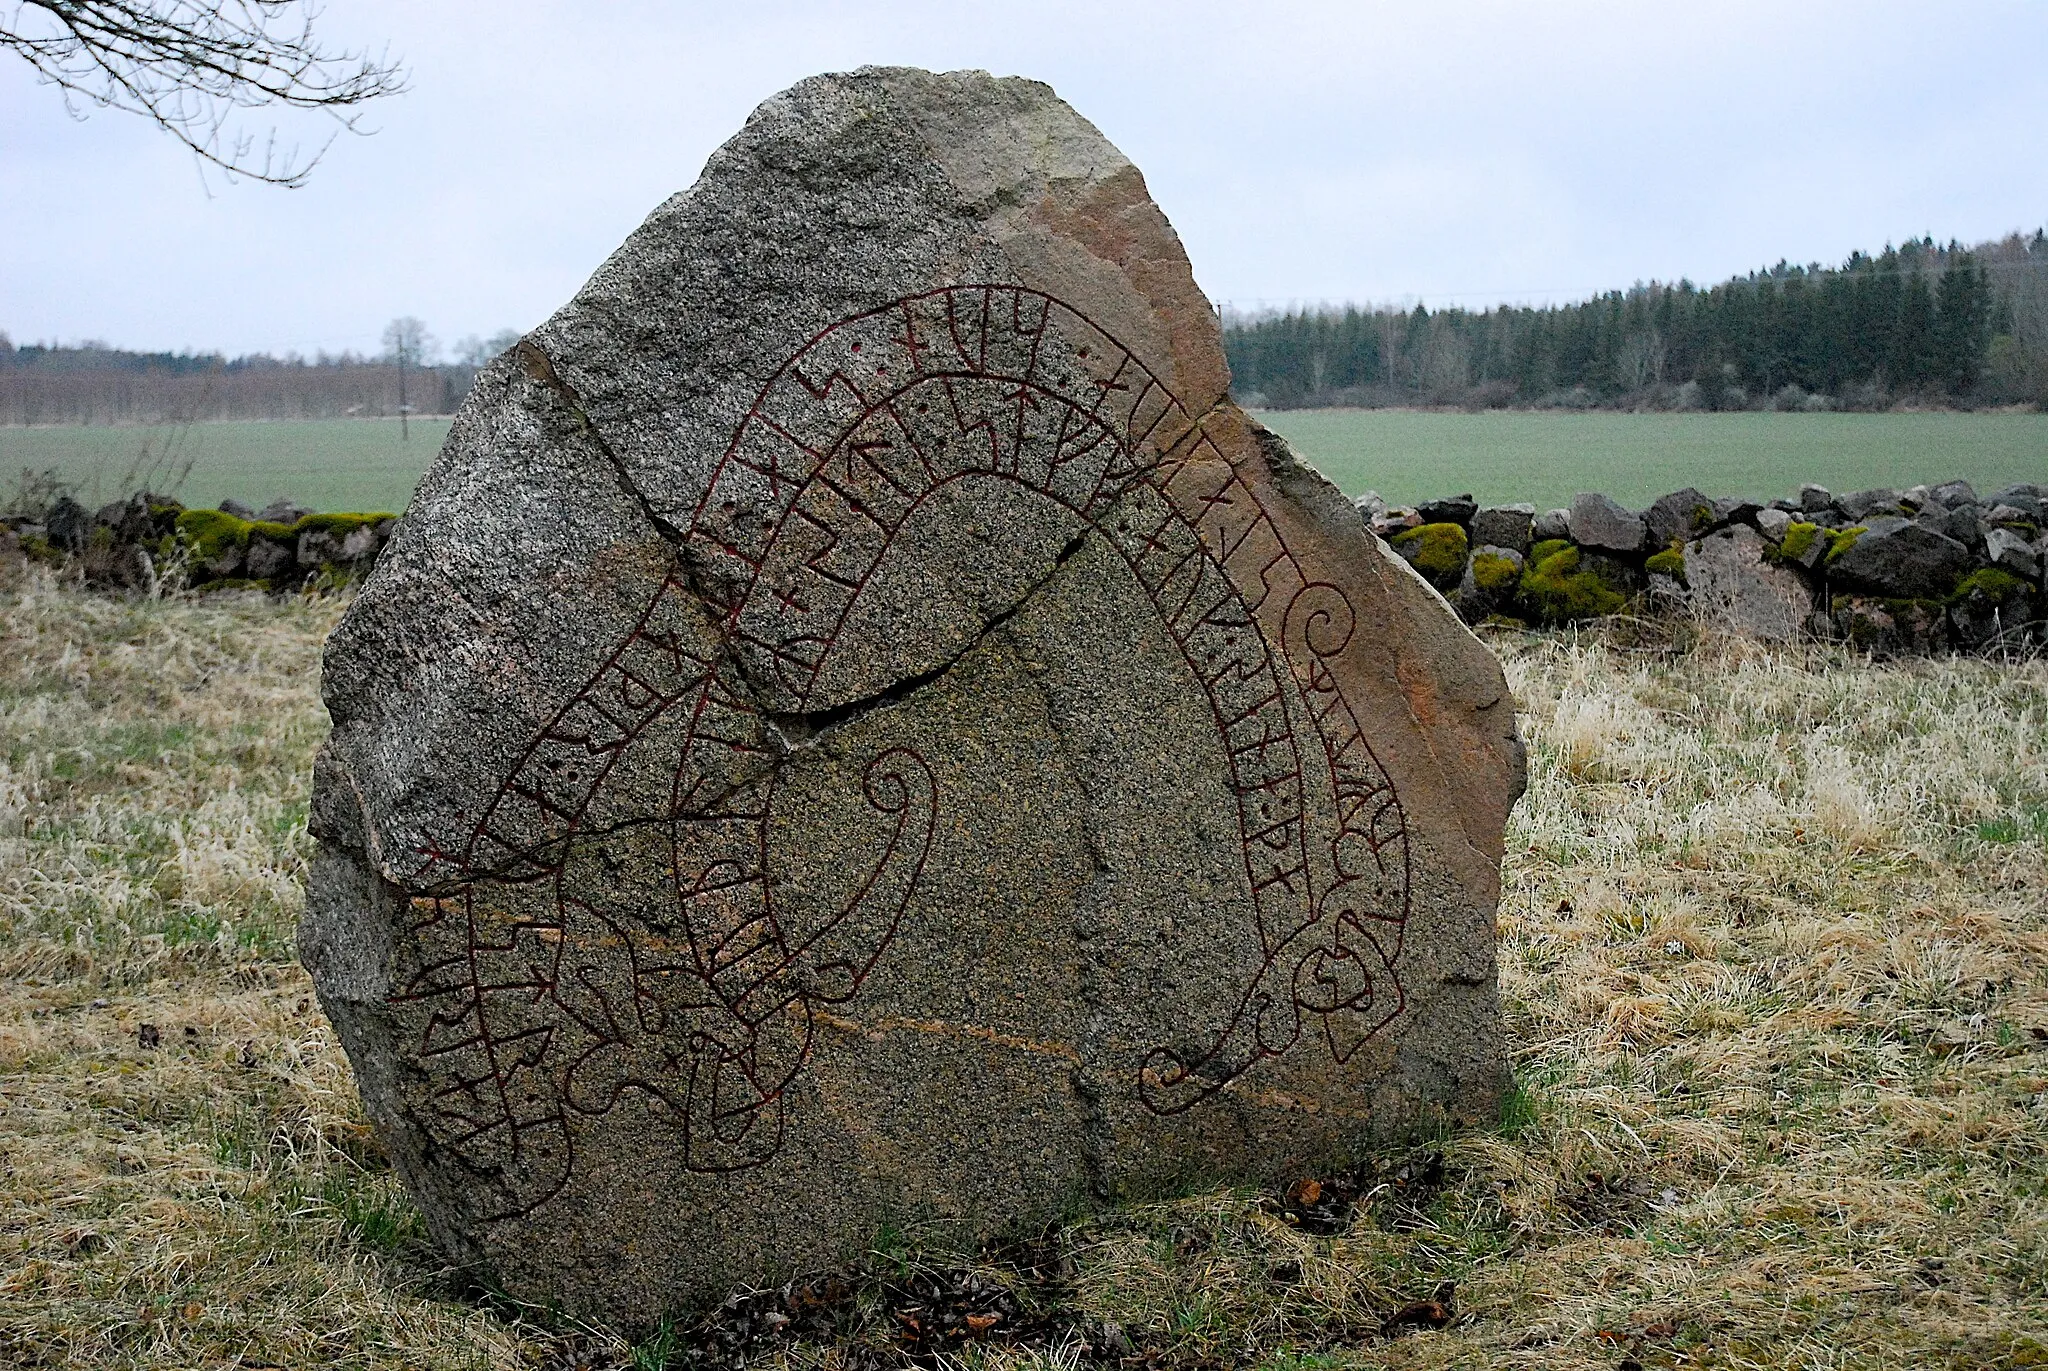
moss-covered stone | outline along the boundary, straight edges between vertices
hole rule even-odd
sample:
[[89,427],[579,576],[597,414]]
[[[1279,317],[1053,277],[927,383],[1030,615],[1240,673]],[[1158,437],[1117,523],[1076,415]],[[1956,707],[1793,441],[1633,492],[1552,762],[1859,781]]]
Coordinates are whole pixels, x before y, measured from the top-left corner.
[[1490,593],[1505,592],[1515,584],[1521,574],[1522,566],[1513,558],[1482,551],[1473,557],[1471,567],[1474,582],[1480,590]]
[[1604,616],[1621,610],[1627,597],[1590,568],[1582,570],[1580,550],[1570,545],[1532,564],[1522,578],[1520,588],[1521,602],[1532,618],[1548,622],[1564,622]]
[[1822,535],[1823,531],[1819,525],[1811,522],[1793,522],[1787,528],[1781,542],[1775,550],[1776,557],[1782,561],[1801,562],[1807,558],[1814,545]]
[[290,528],[291,533],[326,532],[341,537],[362,528],[371,527],[393,519],[395,515],[388,512],[365,513],[332,513],[307,515]]
[[19,547],[26,557],[39,563],[50,566],[60,566],[67,560],[64,550],[52,543],[45,535],[23,535],[19,541]]
[[1982,568],[1968,575],[1957,584],[1952,600],[1960,601],[1978,593],[1994,604],[2002,604],[2027,592],[2030,587],[2017,576],[1998,568]]
[[1456,523],[1440,522],[1422,525],[1399,534],[1392,541],[1392,545],[1429,581],[1440,588],[1451,588],[1462,577],[1469,545],[1465,529]]
[[1824,559],[1824,565],[1832,565],[1846,553],[1867,530],[1865,526],[1853,526],[1833,532],[1830,536],[1830,547]]
[[1652,555],[1645,563],[1645,571],[1652,574],[1670,577],[1683,584],[1685,580],[1685,558],[1682,549],[1674,547]]
[[1539,541],[1532,546],[1528,555],[1528,565],[1533,568],[1551,556],[1574,547],[1570,540],[1561,538]]
[[250,522],[219,510],[209,509],[189,509],[178,515],[175,524],[177,536],[198,561],[213,561],[246,547],[253,526]]

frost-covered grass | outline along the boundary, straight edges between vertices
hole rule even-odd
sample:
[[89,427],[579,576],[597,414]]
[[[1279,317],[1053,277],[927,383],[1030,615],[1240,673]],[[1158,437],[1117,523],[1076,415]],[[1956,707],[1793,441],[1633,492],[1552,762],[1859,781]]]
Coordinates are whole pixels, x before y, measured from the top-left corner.
[[[1224,1192],[1103,1214],[1054,1234],[1066,1288],[1051,1312],[1073,1331],[1030,1347],[972,1346],[968,1364],[1075,1364],[1084,1347],[1128,1344],[1139,1365],[1920,1367],[2048,1364],[2048,666],[1967,661],[1871,665],[1825,650],[1626,648],[1609,632],[1500,637],[1531,745],[1532,786],[1511,827],[1501,924],[1502,981],[1518,1081],[1501,1124],[1389,1155],[1348,1229],[1315,1237],[1287,1223],[1270,1196]],[[31,583],[0,587],[0,1365],[495,1367],[658,1364],[662,1353],[480,1297],[444,1277],[361,1117],[344,1060],[289,952],[305,852],[302,826],[311,753],[322,733],[316,658],[336,603],[229,596],[190,602],[122,602]],[[891,1331],[872,1302],[838,1342],[764,1345],[763,1363],[845,1364]],[[1454,1283],[1449,1327],[1384,1333],[1386,1319]],[[897,1236],[880,1269],[977,1262]]]

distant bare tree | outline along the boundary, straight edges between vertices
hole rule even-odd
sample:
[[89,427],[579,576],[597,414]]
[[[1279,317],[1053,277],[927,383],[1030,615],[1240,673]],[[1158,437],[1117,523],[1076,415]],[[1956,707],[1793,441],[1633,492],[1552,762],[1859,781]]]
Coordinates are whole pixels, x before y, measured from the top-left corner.
[[514,330],[501,330],[486,338],[470,335],[458,340],[454,345],[455,362],[479,369],[517,344],[522,335]]
[[1649,382],[1662,383],[1669,349],[1661,335],[1655,328],[1627,334],[1616,355],[1617,377],[1626,391],[1639,391]]
[[402,441],[409,441],[408,418],[412,406],[407,402],[406,377],[409,368],[415,369],[431,361],[438,345],[421,320],[411,316],[403,316],[388,323],[383,335],[386,359],[397,366],[399,381],[399,406]]
[[233,175],[288,187],[300,186],[334,140],[332,136],[311,157],[300,159],[296,148],[279,153],[274,129],[259,153],[253,136],[229,127],[236,110],[277,105],[329,115],[345,130],[358,132],[359,106],[405,90],[403,70],[386,56],[324,48],[312,30],[320,11],[314,0],[17,0],[11,15],[0,17],[0,46],[28,60],[43,80],[93,104],[141,114],[169,132],[199,157]]

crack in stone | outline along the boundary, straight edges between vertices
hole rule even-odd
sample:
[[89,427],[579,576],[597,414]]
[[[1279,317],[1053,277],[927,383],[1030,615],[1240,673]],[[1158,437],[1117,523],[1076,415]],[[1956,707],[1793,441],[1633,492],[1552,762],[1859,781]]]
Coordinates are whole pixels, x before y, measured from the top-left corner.
[[1105,968],[1102,950],[1106,932],[1100,916],[1110,894],[1111,874],[1098,821],[1098,800],[1089,787],[1087,773],[1074,753],[1070,733],[1059,724],[1052,697],[1039,675],[1031,677],[1047,725],[1057,739],[1061,760],[1080,798],[1079,813],[1082,842],[1093,870],[1089,880],[1075,894],[1070,904],[1079,995],[1089,1017],[1077,1025],[1074,1040],[1079,1059],[1069,1070],[1069,1087],[1078,1110],[1082,1169],[1091,1192],[1099,1198],[1112,1198],[1111,1158],[1115,1134],[1101,1085],[1089,1072],[1100,1056],[1095,1047],[1108,1035],[1103,1018]]
[[612,466],[624,493],[633,499],[649,522],[666,541],[680,548],[685,544],[686,535],[657,511],[632,480],[623,462],[589,417],[579,394],[557,372],[551,359],[540,346],[527,337],[515,346],[514,353],[530,380],[550,391],[571,413],[581,434],[589,440]]
[[919,691],[943,678],[1021,611],[1039,594],[1083,547],[1094,528],[1086,525],[1059,550],[1049,568],[1006,608],[989,617],[969,641],[939,664],[893,683],[862,698],[822,710],[803,712],[762,712],[788,756],[818,746],[833,733],[873,713],[902,703]]
[[[579,393],[559,374],[548,354],[528,337],[513,349],[526,377],[549,392],[569,413],[579,431],[611,465],[622,492],[631,498],[657,533],[674,548],[674,562],[716,642],[721,677],[745,692],[779,750],[767,766],[768,774],[821,744],[838,731],[874,713],[897,706],[943,678],[1025,608],[1084,547],[1095,525],[1087,523],[1063,545],[1048,568],[1012,603],[988,619],[967,643],[938,664],[859,699],[818,711],[778,712],[768,708],[740,653],[733,652],[716,599],[702,583],[703,571],[692,558],[688,535],[660,514],[632,479],[624,463],[591,420]],[[505,883],[537,879],[579,847],[637,829],[711,814],[718,804],[763,778],[754,776],[724,789],[708,808],[660,812],[547,839],[517,850],[504,861],[482,871],[467,871],[457,880],[400,886],[416,897],[435,898],[480,881]],[[1107,871],[1091,817],[1085,837],[1098,884]],[[1200,430],[1207,417],[1227,401],[1227,392],[1197,418],[1174,446]],[[1147,474],[1140,470],[1114,492],[1109,503],[1116,506]],[[509,875],[522,866],[542,869],[528,878]],[[1076,1076],[1077,1097],[1092,1090]],[[1100,1185],[1099,1158],[1089,1161]]]
[[[896,682],[864,698],[824,710],[805,713],[773,713],[766,708],[742,673],[739,677],[779,751],[760,771],[723,788],[705,804],[688,809],[666,810],[547,839],[516,850],[507,859],[481,871],[471,870],[458,879],[403,888],[416,897],[435,898],[479,882],[519,883],[542,878],[579,846],[604,840],[638,828],[715,816],[721,804],[809,751],[822,745],[831,734],[876,712],[902,703],[945,676],[1022,611],[1083,548],[1092,529],[1086,526],[1060,549],[1049,568],[1010,605],[989,619],[968,643],[935,667]],[[720,644],[723,661],[738,673],[740,662]],[[534,875],[517,877],[507,875],[525,865],[539,869]]]

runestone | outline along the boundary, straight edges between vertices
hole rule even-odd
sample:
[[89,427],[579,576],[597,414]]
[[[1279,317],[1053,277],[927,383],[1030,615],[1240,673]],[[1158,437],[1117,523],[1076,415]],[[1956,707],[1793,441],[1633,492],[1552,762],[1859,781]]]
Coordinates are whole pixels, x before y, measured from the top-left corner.
[[1484,1118],[1505,1081],[1491,926],[1504,821],[1523,783],[1511,703],[1497,664],[1430,589],[1365,531],[1350,503],[1231,402],[1217,321],[1136,169],[1043,85],[976,74],[869,69],[809,80],[772,100],[555,315],[483,372],[384,557],[328,646],[323,686],[335,729],[315,768],[315,862],[299,944],[381,1135],[442,1248],[519,1296],[634,1326],[860,1252],[881,1227],[939,1223],[989,1237],[1097,1203],[1217,1180],[1279,1181],[1333,1166],[1416,1125]]

